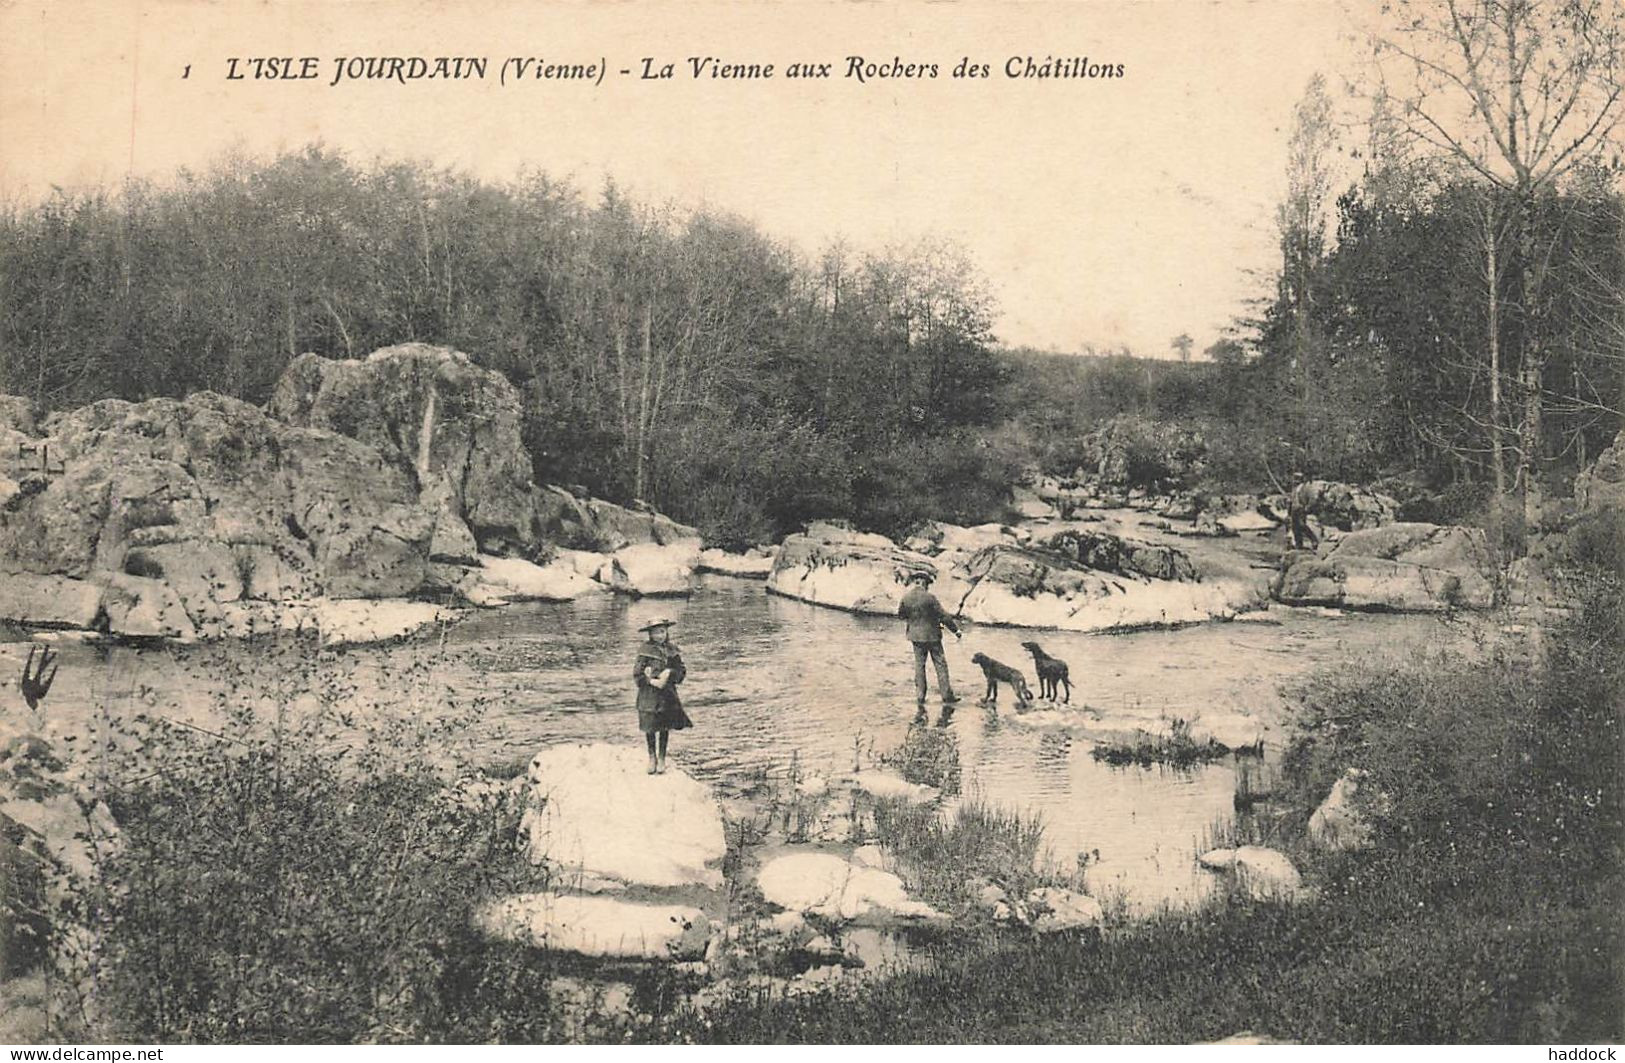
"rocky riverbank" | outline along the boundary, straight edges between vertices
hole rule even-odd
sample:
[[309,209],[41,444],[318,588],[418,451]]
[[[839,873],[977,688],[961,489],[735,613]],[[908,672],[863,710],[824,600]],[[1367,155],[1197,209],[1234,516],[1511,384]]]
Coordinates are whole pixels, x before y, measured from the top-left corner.
[[699,564],[699,533],[653,512],[630,509],[532,481],[530,457],[520,439],[519,397],[507,380],[449,349],[412,344],[380,350],[364,360],[338,363],[309,354],[290,365],[265,410],[213,393],[135,403],[108,400],[38,420],[21,399],[0,400],[0,558],[0,618],[31,627],[94,630],[129,638],[201,639],[313,630],[328,644],[392,637],[450,618],[456,608],[532,600],[566,600],[603,589],[640,596],[686,594]]

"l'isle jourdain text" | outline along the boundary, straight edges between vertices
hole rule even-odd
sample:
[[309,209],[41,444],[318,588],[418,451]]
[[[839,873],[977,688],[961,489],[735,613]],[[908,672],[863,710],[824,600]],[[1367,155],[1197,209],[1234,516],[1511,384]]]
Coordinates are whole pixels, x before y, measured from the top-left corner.
[[[738,81],[846,79],[862,83],[877,81],[1004,78],[1030,80],[1112,79],[1125,77],[1125,64],[1093,61],[1086,56],[1016,55],[991,63],[964,57],[954,64],[908,60],[898,55],[879,59],[853,55],[831,62],[738,62],[710,56],[692,56],[671,60],[643,56],[630,66],[611,68],[604,58],[582,62],[559,62],[540,57],[508,57],[495,64],[495,80],[502,84],[530,81],[571,81],[599,85],[609,75],[634,81]],[[483,81],[491,77],[494,62],[488,57],[338,56],[325,62],[319,57],[229,57],[225,62],[226,81],[323,81],[330,87],[349,82]]]

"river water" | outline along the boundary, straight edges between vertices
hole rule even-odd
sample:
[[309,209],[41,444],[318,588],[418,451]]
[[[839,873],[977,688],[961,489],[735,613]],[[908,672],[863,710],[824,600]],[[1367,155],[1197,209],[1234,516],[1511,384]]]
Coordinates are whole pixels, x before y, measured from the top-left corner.
[[[333,653],[296,641],[185,648],[62,644],[62,676],[47,705],[53,731],[69,731],[95,713],[151,712],[208,726],[227,705],[338,704],[409,716],[456,704],[478,720],[471,734],[482,762],[522,762],[544,745],[575,740],[639,743],[630,674],[641,625],[656,615],[670,615],[690,673],[682,692],[696,727],[672,736],[673,763],[735,796],[795,759],[801,771],[843,772],[900,745],[915,714],[911,652],[897,621],[849,614],[769,595],[761,582],[709,575],[689,600],[633,600],[605,593],[568,603],[531,604],[477,613],[433,639]],[[1214,887],[1192,858],[1216,825],[1231,815],[1238,772],[1257,765],[1230,759],[1192,770],[1109,766],[1090,757],[1094,737],[1138,726],[1161,731],[1176,716],[1234,745],[1260,736],[1278,752],[1292,684],[1319,668],[1362,660],[1389,665],[1441,647],[1468,646],[1473,625],[1436,619],[1277,608],[1245,620],[1114,636],[972,627],[946,650],[962,703],[945,723],[932,690],[930,726],[943,725],[957,742],[965,789],[998,805],[1042,815],[1050,858],[1068,869],[1087,852],[1091,890],[1123,896],[1134,910],[1193,901]],[[1019,642],[1034,637],[1071,667],[1072,707],[1017,713],[1006,690],[996,712],[977,703],[983,683],[969,656],[979,651],[1033,673]],[[0,665],[13,675],[26,648],[0,645]]]

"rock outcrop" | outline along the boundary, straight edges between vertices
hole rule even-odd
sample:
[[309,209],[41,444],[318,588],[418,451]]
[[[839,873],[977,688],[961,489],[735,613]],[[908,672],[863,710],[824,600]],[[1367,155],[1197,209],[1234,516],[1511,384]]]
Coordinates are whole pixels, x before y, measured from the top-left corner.
[[[419,505],[410,480],[367,445],[330,433],[286,426],[250,405],[209,392],[182,400],[156,399],[138,404],[109,399],[48,419],[38,440],[58,467],[26,476],[20,492],[0,513],[0,566],[9,572],[0,591],[0,614],[27,623],[90,627],[101,615],[115,634],[193,636],[220,628],[227,606],[242,602],[274,602],[323,596],[384,598],[410,594],[425,584],[434,516]],[[87,617],[93,595],[98,609]]]
[[[321,429],[355,439],[374,449],[430,502],[440,522],[463,524],[484,552],[531,551],[540,543],[532,465],[521,437],[521,408],[517,390],[499,373],[476,366],[465,354],[447,348],[411,343],[381,349],[361,360],[334,360],[307,353],[290,364],[280,377],[269,405],[271,415],[293,426]],[[461,538],[454,529],[447,536]]]
[[[1067,529],[1027,546],[1014,545],[1016,537],[984,530],[973,537],[944,529],[939,538],[922,537],[920,544],[939,547],[934,557],[902,548],[885,537],[819,523],[784,542],[767,585],[774,593],[854,612],[894,616],[912,572],[927,571],[938,577],[932,591],[948,610],[976,623],[1089,631],[1182,624],[1228,616],[1255,603],[1258,595],[1254,587],[1230,582],[1202,583],[1189,557],[1172,547],[1086,530]],[[937,545],[990,540],[994,543],[970,553]]]
[[776,549],[756,547],[741,554],[713,548],[702,550],[698,559],[698,571],[747,579],[765,580],[771,572],[777,553]]
[[647,760],[642,748],[599,744],[554,746],[535,755],[527,773],[530,800],[521,827],[530,861],[554,867],[555,880],[567,884],[580,877],[595,881],[654,887],[697,885],[715,889],[723,882],[718,864],[726,851],[721,810],[709,788],[674,766],[662,775],[647,775]]
[[[1250,588],[1228,583],[1204,583],[1098,570],[1057,551],[1034,548],[992,547],[951,568],[936,590],[946,607],[978,623],[1082,631],[1118,630],[1193,623],[1230,615],[1251,604],[1255,596]],[[1164,562],[1178,571],[1188,571],[1189,560],[1174,550]]]
[[461,598],[473,605],[491,607],[526,601],[568,601],[605,588],[566,559],[558,559],[545,566],[516,558],[480,557],[475,565],[451,570],[448,574],[454,581],[452,585]]
[[1060,887],[1041,887],[1030,891],[1024,900],[1022,910],[1034,931],[1041,934],[1076,932],[1098,929],[1104,921],[1104,911],[1100,902],[1093,897]]
[[1289,604],[1410,612],[1436,612],[1459,608],[1487,609],[1494,601],[1493,564],[1484,535],[1479,529],[1418,523],[1399,523],[1353,532],[1341,538],[1321,556],[1302,555],[1288,565],[1274,588],[1274,597]]
[[[310,618],[323,601],[457,595],[472,605],[573,598],[601,584],[632,594],[686,594],[698,562],[698,532],[651,511],[631,509],[531,483],[531,461],[521,439],[519,396],[505,379],[449,349],[412,344],[383,349],[358,362],[304,355],[287,368],[266,411],[214,393],[134,403],[109,399],[39,421],[24,400],[0,395],[0,444],[21,455],[0,484],[0,618],[45,627],[102,628],[118,636],[188,640],[273,631],[319,630]],[[344,642],[375,620],[384,631],[399,626],[376,610],[326,610]],[[595,549],[588,564],[534,566],[510,553],[548,559],[561,543]]]
[[1398,503],[1391,497],[1357,486],[1333,481],[1311,480],[1295,486],[1290,494],[1288,504],[1289,515],[1306,523],[1319,534],[1327,532],[1349,532],[1378,527],[1396,521],[1398,513]]
[[652,542],[626,546],[609,555],[594,575],[597,581],[617,591],[637,596],[685,596],[691,593],[701,554],[701,539],[691,538],[664,544]]
[[922,555],[904,550],[882,535],[858,532],[836,525],[819,522],[809,526],[806,533],[785,538],[767,580],[767,589],[775,594],[858,613],[894,615],[908,586],[909,576],[916,571],[935,572],[936,566]]
[[675,521],[650,509],[624,507],[558,486],[543,486],[537,494],[538,529],[548,542],[564,548],[597,553],[613,553],[626,547],[644,544],[673,545],[699,538],[699,530]]

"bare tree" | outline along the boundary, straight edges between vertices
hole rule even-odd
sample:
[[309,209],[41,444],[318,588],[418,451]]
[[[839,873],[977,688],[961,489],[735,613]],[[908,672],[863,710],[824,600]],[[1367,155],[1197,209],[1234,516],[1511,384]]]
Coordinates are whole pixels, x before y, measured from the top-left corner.
[[1518,441],[1518,468],[1528,524],[1538,517],[1544,377],[1549,338],[1542,293],[1550,258],[1538,245],[1535,217],[1538,197],[1554,190],[1563,178],[1613,144],[1625,109],[1622,51],[1625,46],[1625,8],[1615,0],[1399,0],[1384,7],[1385,25],[1372,31],[1383,91],[1401,101],[1408,130],[1444,158],[1508,195],[1510,244],[1517,280],[1515,292],[1521,416]]

